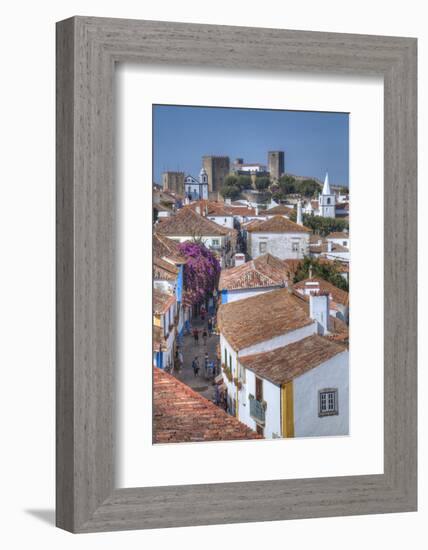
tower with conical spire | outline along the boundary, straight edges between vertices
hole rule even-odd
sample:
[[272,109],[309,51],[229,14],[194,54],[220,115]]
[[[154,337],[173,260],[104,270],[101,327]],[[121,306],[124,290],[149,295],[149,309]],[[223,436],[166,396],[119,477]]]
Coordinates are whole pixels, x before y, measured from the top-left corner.
[[331,192],[329,181],[328,173],[327,171],[325,178],[322,192],[319,196],[319,216],[326,217],[335,218],[335,207],[336,199],[335,194]]

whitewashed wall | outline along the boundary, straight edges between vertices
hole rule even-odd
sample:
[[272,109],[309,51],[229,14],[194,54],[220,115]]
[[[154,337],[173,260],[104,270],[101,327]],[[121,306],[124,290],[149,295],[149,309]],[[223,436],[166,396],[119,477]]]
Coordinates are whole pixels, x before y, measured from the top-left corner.
[[278,285],[279,286],[266,287],[250,289],[246,289],[228,290],[227,295],[227,303],[228,303],[251,297],[257,295],[282,288]]
[[[259,250],[259,242],[267,242],[266,252],[276,256],[281,259],[302,259],[308,253],[309,247],[309,234],[295,233],[258,233],[250,232],[250,253],[253,259],[254,259],[262,255]],[[295,240],[299,240],[299,251],[292,251],[292,244]]]
[[221,226],[233,229],[234,226],[233,221],[233,217],[231,216],[216,216],[208,215],[207,218]]
[[[263,378],[263,399],[267,404],[265,420],[264,433],[264,438],[272,438],[275,434],[276,438],[281,436],[281,392],[280,387],[273,384],[267,380]],[[255,383],[256,375],[251,371],[246,369],[245,376],[246,382],[239,393],[239,420],[255,431],[256,429],[256,422],[250,415],[249,394],[255,396]]]
[[274,434],[277,437],[281,437],[281,391],[280,387],[264,379],[263,382],[263,399],[267,404],[265,420],[266,420],[264,431],[264,438],[272,438]]
[[326,237],[327,241],[330,241],[335,244],[338,244],[345,247],[350,248],[350,240],[348,237],[340,238],[329,238],[328,236]]
[[[349,376],[348,351],[344,351],[328,361],[295,379],[293,384],[294,394],[294,419],[295,437],[338,435],[349,435]],[[318,392],[325,388],[338,388],[338,401],[339,415],[318,417]]]

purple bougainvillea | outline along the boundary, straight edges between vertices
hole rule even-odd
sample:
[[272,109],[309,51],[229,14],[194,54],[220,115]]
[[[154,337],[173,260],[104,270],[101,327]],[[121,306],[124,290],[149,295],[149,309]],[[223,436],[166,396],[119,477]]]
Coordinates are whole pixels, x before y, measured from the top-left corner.
[[197,242],[185,242],[180,245],[180,251],[187,257],[187,262],[184,267],[184,302],[190,305],[195,305],[204,301],[212,292],[217,286],[221,268],[219,263],[214,254],[201,243]]

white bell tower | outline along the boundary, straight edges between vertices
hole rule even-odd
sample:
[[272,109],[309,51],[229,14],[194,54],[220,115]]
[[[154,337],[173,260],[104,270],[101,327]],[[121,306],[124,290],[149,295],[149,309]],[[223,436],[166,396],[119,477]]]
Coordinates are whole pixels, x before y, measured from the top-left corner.
[[328,171],[325,177],[324,185],[322,192],[319,196],[319,216],[326,217],[335,218],[335,207],[336,199],[335,195],[331,191],[329,183]]
[[202,167],[199,174],[199,190],[200,188],[199,195],[200,199],[204,199],[204,200],[208,199],[208,176],[206,170]]

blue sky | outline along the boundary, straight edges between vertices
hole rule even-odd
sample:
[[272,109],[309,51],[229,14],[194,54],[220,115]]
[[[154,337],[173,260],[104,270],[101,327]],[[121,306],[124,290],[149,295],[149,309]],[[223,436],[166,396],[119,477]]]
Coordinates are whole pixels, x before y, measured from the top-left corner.
[[201,167],[201,156],[206,155],[228,155],[232,161],[238,157],[243,157],[245,162],[267,164],[267,151],[272,150],[283,150],[285,154],[285,171],[293,174],[324,179],[325,171],[329,172],[330,183],[335,184],[348,185],[349,145],[349,117],[347,113],[332,113],[224,108],[154,105],[153,110],[153,133],[154,181],[160,182],[162,172],[168,170],[177,170],[197,176]]

